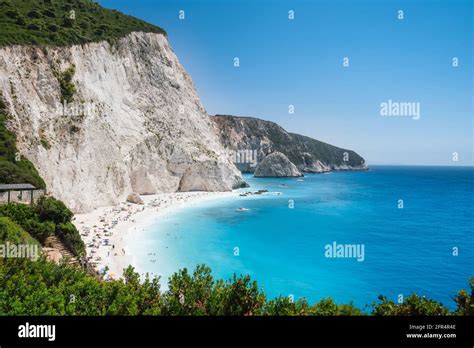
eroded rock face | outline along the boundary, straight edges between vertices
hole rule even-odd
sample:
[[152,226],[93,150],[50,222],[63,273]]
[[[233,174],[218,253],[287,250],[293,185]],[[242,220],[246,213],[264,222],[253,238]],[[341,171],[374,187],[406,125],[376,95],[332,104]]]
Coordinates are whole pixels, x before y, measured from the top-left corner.
[[254,173],[254,177],[299,177],[304,176],[293,163],[283,154],[279,152],[273,152],[264,158],[257,166]]
[[335,170],[366,170],[367,166],[364,159],[354,151],[341,148],[301,135],[288,132],[276,123],[251,117],[242,117],[223,115],[217,115],[210,118],[216,125],[221,142],[227,150],[234,154],[239,154],[236,165],[242,172],[254,172],[256,168],[255,164],[260,162],[269,154],[273,152],[281,152],[302,172],[320,173]]
[[[215,127],[203,107],[190,77],[179,63],[165,36],[151,33],[132,33],[112,46],[106,42],[56,48],[13,46],[0,49],[0,89],[12,117],[7,126],[17,134],[17,146],[22,155],[32,161],[45,181],[49,192],[63,201],[76,212],[85,212],[99,206],[116,204],[125,199],[127,193],[148,194],[181,190],[227,191],[242,184],[242,176],[226,154],[215,132]],[[57,74],[75,66],[73,81],[76,90],[71,104],[64,110],[60,107],[61,91]]]

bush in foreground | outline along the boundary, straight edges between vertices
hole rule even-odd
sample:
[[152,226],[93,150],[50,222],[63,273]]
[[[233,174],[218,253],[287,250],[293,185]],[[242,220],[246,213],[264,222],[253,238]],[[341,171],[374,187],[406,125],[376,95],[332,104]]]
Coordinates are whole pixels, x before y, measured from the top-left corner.
[[52,197],[42,197],[33,205],[19,204],[15,203],[0,205],[0,215],[8,218],[20,226],[39,242],[43,243],[48,236],[55,235],[77,256],[85,256],[85,246],[81,238],[79,233],[71,221],[73,214],[62,202]]
[[10,220],[9,218],[4,217],[0,217],[0,244],[4,244],[7,242],[14,244],[28,244],[40,246],[38,245],[40,244],[18,225]]
[[[191,276],[185,268],[174,274],[169,281],[169,291],[160,292],[159,277],[151,279],[147,276],[141,280],[139,275],[131,266],[124,271],[124,280],[101,281],[82,270],[66,265],[59,265],[46,261],[44,258],[36,261],[25,259],[0,259],[0,315],[183,315],[223,315],[240,316],[261,315],[276,316],[313,315],[365,315],[351,304],[339,305],[330,299],[324,299],[311,306],[304,300],[299,300],[294,303],[283,296],[267,302],[265,295],[248,276],[235,277],[225,282],[221,280],[214,281],[208,267],[202,265],[197,267]],[[429,312],[420,311],[417,307],[426,305],[426,301],[416,296],[412,296],[409,304],[390,304],[400,309],[393,308],[386,310],[379,308],[371,314],[384,315],[457,315],[470,314],[463,310],[450,313],[437,304],[438,310]]]
[[[43,257],[35,261],[25,258],[0,258],[0,315],[174,315],[251,316],[259,315],[278,316],[310,315],[325,316],[350,315],[366,315],[352,304],[337,304],[330,298],[323,299],[311,306],[304,298],[294,302],[285,297],[278,297],[268,301],[265,294],[249,276],[235,276],[227,281],[214,279],[210,268],[204,265],[198,265],[192,274],[185,268],[170,276],[167,292],[160,292],[159,277],[151,278],[147,275],[143,278],[130,266],[124,271],[124,279],[107,281],[101,280],[81,269],[64,264],[56,264],[48,261]],[[70,214],[65,206],[52,198],[45,198],[39,202],[37,206],[14,204],[0,206],[0,245],[7,242],[20,244],[37,243],[28,232],[34,231],[36,239],[44,232],[37,232],[43,228],[58,231],[67,239],[72,241],[79,237],[74,227],[70,222]],[[474,279],[470,279],[470,294],[464,290],[459,291],[454,299],[458,308],[452,313],[439,302],[412,294],[401,305],[381,296],[379,297],[380,303],[372,304],[372,315],[394,315],[398,316],[417,315],[473,315]]]
[[454,300],[457,304],[457,308],[456,312],[460,314],[469,315],[474,315],[474,277],[469,280],[470,293],[464,289],[459,291],[457,295],[455,296]]

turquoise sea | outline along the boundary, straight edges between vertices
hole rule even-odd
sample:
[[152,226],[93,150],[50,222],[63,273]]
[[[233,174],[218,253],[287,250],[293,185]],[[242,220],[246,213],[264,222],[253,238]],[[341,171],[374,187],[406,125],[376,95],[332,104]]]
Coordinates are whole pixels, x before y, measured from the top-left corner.
[[[229,279],[233,273],[251,275],[270,297],[293,295],[295,299],[305,297],[311,302],[330,296],[338,302],[352,301],[360,307],[375,302],[378,295],[382,294],[396,301],[399,294],[406,296],[414,292],[437,300],[453,309],[455,304],[451,299],[459,289],[466,288],[468,277],[474,277],[474,167],[372,166],[368,172],[335,172],[327,174],[306,174],[303,182],[295,179],[256,179],[249,175],[244,176],[251,187],[240,191],[266,189],[281,195],[260,195],[212,200],[163,217],[143,230],[135,231],[129,241],[128,249],[135,257],[135,266],[138,271],[161,275],[164,289],[168,277],[179,268],[193,269],[197,264],[204,263],[211,267],[216,278]],[[341,244],[356,244],[364,246],[364,259],[361,263],[355,258],[325,258],[325,246],[334,242]],[[251,210],[239,212],[240,206]]]

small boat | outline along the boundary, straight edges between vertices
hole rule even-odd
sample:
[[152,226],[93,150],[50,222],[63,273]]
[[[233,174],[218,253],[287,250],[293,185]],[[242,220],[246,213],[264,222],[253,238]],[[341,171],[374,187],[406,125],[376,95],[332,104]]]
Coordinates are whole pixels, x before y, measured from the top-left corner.
[[303,182],[305,180],[303,179],[298,179],[295,181]]
[[248,211],[251,209],[241,207],[242,208],[237,208],[239,209],[235,210],[241,212]]

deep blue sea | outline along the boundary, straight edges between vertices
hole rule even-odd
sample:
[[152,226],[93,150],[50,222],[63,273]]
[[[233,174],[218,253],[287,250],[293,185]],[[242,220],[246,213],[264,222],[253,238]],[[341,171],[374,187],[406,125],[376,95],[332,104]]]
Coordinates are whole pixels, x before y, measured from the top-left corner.
[[[406,296],[414,292],[440,301],[450,308],[456,307],[451,297],[462,288],[467,288],[467,279],[474,276],[474,180],[474,167],[372,166],[368,172],[335,172],[327,174],[306,174],[303,182],[295,179],[261,179],[245,176],[251,187],[242,191],[266,189],[282,195],[258,195],[209,201],[164,217],[144,230],[135,232],[129,243],[128,249],[135,257],[137,271],[161,275],[164,287],[168,277],[179,268],[193,269],[197,264],[204,263],[211,267],[214,277],[229,279],[233,273],[251,275],[270,297],[293,295],[295,299],[305,297],[311,302],[330,296],[340,303],[352,301],[360,307],[377,301],[377,295],[382,294],[396,301],[399,294]],[[353,258],[325,258],[325,246],[334,242],[341,244],[356,244],[364,246],[364,261],[360,262]],[[236,211],[241,206],[251,210],[243,212]],[[453,255],[453,248],[457,248],[458,256]],[[294,206],[290,208],[289,200],[293,200]],[[402,199],[404,208],[399,207]]]

